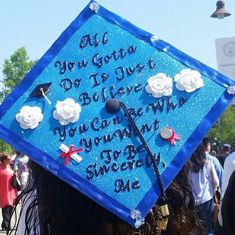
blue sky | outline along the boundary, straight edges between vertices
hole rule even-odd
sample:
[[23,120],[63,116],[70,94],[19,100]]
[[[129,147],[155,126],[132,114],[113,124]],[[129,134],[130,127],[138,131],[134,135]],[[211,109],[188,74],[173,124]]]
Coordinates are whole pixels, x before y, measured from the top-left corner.
[[[139,1],[141,0],[130,1],[98,0],[100,4],[131,22],[141,28],[157,36],[161,39],[173,45],[184,52],[206,64],[216,69],[216,62],[215,39],[219,38],[235,36],[235,5],[233,0],[225,0],[226,8],[232,15],[222,20],[211,18],[209,17],[215,9],[216,1],[208,1],[200,0],[196,1],[180,0],[176,1],[168,0],[161,1],[151,0]],[[39,59],[59,36],[63,31],[76,17],[80,12],[89,2],[84,0],[74,1],[76,0],[57,1],[53,0],[29,1],[30,0],[18,1],[9,0],[0,2],[0,70],[2,70],[4,59],[9,58],[19,47],[25,47],[31,60]],[[0,74],[0,79],[4,78],[1,72]]]

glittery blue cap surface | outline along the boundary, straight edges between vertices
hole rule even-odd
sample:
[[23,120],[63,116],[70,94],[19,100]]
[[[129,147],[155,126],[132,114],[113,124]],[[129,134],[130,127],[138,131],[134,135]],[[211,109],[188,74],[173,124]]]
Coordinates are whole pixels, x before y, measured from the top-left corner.
[[[102,7],[91,7],[87,6],[82,12],[61,35],[30,72],[26,76],[22,82],[4,101],[0,108],[0,137],[12,145],[17,149],[23,152],[52,173],[63,179],[71,185],[123,219],[133,225],[137,222],[130,216],[131,211],[138,210],[144,218],[160,195],[160,191],[153,168],[152,163],[136,133],[128,120],[124,110],[120,109],[117,113],[109,114],[105,108],[105,103],[111,99],[120,100],[127,108],[153,154],[158,155],[158,167],[165,188],[170,184],[198,144],[232,99],[233,95],[226,92],[228,86],[233,86],[234,82],[223,75],[188,56],[162,40],[157,40],[150,34],[140,29]],[[81,106],[79,117],[64,125],[55,118],[54,114],[58,101],[62,102],[68,98]],[[161,73],[172,81],[171,94],[154,97],[153,93],[147,92],[146,87],[149,79]],[[41,111],[40,121],[36,127],[30,129],[22,128],[17,117],[24,106],[39,107]],[[189,71],[197,71],[203,84],[193,91],[180,90],[175,79],[185,69]],[[75,149],[82,148],[77,154],[83,159],[79,162],[70,157],[68,165],[62,155],[61,144]],[[50,82],[50,90],[43,96],[35,97],[30,95],[36,87]],[[170,139],[163,139],[160,132],[164,128],[169,128],[174,132]],[[158,84],[153,90],[160,88],[165,84]],[[186,80],[186,85],[190,87],[192,82]]]

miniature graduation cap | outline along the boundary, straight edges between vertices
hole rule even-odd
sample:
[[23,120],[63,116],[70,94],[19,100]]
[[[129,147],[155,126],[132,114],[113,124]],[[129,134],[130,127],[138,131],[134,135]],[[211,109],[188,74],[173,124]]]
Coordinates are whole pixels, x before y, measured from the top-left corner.
[[46,94],[48,93],[50,89],[49,89],[52,83],[53,82],[47,82],[49,83],[45,83],[37,85],[31,93],[30,95],[33,97],[43,97],[43,93]]
[[50,103],[51,103],[47,97],[48,92],[50,91],[50,87],[52,83],[53,82],[47,82],[49,83],[45,83],[37,85],[31,93],[30,96],[33,97],[44,97],[50,105]]
[[[101,205],[137,228],[144,222],[144,218],[180,170],[211,127],[234,97],[235,89],[235,82],[180,51],[171,45],[140,29],[101,6],[96,2],[91,2],[61,35],[27,75],[22,82],[5,100],[0,107],[0,137],[29,156],[35,161]],[[51,105],[44,106],[37,97],[42,86],[37,84],[45,84],[52,88]]]

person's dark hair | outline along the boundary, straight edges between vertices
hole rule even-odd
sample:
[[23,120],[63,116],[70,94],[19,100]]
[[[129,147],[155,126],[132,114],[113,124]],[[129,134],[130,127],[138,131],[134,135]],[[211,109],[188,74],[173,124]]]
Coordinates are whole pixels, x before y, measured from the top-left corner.
[[206,147],[207,146],[209,146],[207,145],[211,143],[210,142],[209,138],[205,137],[204,139],[203,137],[202,144],[202,145]]
[[192,172],[198,173],[203,167],[206,161],[206,154],[203,150],[203,146],[201,145],[200,144],[194,152],[193,152],[190,160],[191,162],[191,168]]
[[[77,234],[82,235],[131,235],[138,231],[140,235],[151,235],[156,234],[156,229],[159,219],[159,205],[155,205],[145,219],[145,224],[136,230],[113,214],[96,203],[66,183],[50,173],[37,164],[31,162],[33,180],[30,180],[28,184],[18,199],[19,201],[27,195],[32,195],[33,191],[38,193],[31,198],[31,202],[26,211],[25,222],[26,229],[23,235],[27,235],[34,234],[35,229],[40,226],[41,235],[73,235]],[[170,215],[167,232],[161,234],[185,235],[194,229],[194,235],[201,234],[200,226],[197,219],[196,214],[193,209],[191,189],[187,182],[187,168],[184,167],[166,191],[169,203]],[[12,234],[17,234],[16,230],[9,233]]]
[[3,152],[1,153],[0,154],[0,161],[3,162],[5,160],[9,159],[9,155],[7,153]]

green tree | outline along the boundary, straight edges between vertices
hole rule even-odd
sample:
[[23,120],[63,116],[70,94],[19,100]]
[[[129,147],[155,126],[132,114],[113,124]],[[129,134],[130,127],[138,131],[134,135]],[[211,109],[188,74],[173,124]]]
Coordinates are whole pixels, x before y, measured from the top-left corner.
[[1,101],[11,92],[13,88],[15,88],[18,84],[24,77],[28,71],[32,68],[36,61],[33,61],[29,59],[26,49],[24,47],[17,49],[10,57],[10,59],[5,59],[4,62],[3,67],[3,71],[2,71],[4,76],[3,81],[3,89],[0,94],[0,97]]
[[230,105],[221,116],[214,126],[213,127],[208,134],[208,137],[211,139],[217,138],[221,143],[226,143],[231,144],[234,148],[235,146],[235,107],[231,105]]
[[[24,77],[26,74],[32,67],[36,62],[29,59],[26,49],[24,47],[17,49],[10,57],[10,59],[5,59],[4,61],[3,68],[3,72],[2,70],[4,77],[2,83],[3,83],[3,87],[0,93],[0,102],[2,102],[5,97],[15,88]],[[4,141],[0,140],[0,151],[11,152],[12,150],[11,146],[5,143]]]

